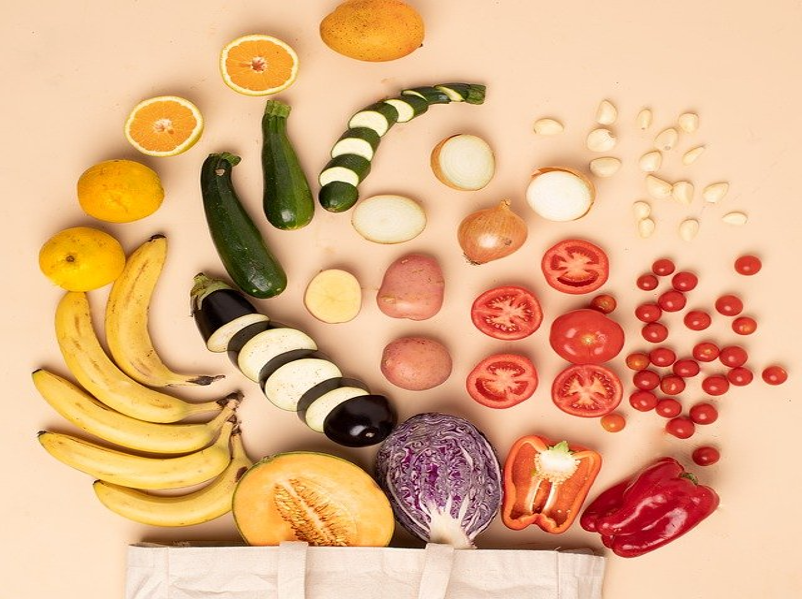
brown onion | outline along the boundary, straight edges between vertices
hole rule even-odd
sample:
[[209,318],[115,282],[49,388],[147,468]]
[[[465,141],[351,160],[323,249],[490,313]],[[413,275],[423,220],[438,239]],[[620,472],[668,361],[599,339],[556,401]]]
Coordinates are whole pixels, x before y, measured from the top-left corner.
[[509,200],[503,200],[495,207],[477,211],[467,216],[460,225],[458,231],[458,240],[466,258],[471,264],[483,264],[509,255],[521,247],[527,238],[528,232],[525,221],[511,210]]

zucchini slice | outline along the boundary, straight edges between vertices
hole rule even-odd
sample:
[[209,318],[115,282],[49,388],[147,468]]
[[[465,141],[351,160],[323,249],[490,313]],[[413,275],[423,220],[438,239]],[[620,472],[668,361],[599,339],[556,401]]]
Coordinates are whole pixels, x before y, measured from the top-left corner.
[[450,97],[444,92],[434,87],[428,86],[419,87],[403,90],[401,94],[404,95],[416,96],[426,101],[428,105],[437,104],[447,104],[451,102]]
[[292,411],[297,411],[299,402],[303,394],[321,382],[342,376],[340,369],[330,361],[320,358],[307,357],[288,362],[271,373],[264,382],[263,391],[268,400],[274,405],[283,410]]
[[355,185],[341,181],[333,181],[323,186],[319,193],[319,202],[325,209],[331,212],[342,212],[347,210],[354,206],[358,199],[358,189]]
[[331,159],[324,168],[320,175],[319,180],[320,185],[324,186],[335,181],[339,181],[351,184],[355,187],[369,174],[371,166],[370,161],[361,156],[353,154],[345,154]]
[[404,123],[408,122],[426,112],[429,105],[426,100],[417,96],[409,95],[385,100],[384,102],[393,106],[398,111],[398,123]]
[[322,395],[313,402],[306,411],[304,418],[306,423],[312,430],[320,433],[324,433],[324,423],[329,414],[335,408],[341,404],[359,396],[365,396],[370,394],[366,390],[359,387],[351,386],[340,386]]
[[398,120],[398,111],[391,105],[382,101],[373,104],[361,110],[352,116],[348,123],[349,128],[365,127],[374,130],[380,137],[384,136],[387,132]]
[[262,324],[266,326],[269,324],[269,317],[260,313],[249,313],[240,316],[219,326],[206,340],[206,345],[207,349],[213,352],[224,352],[229,350],[229,345],[233,339],[245,329],[255,324]]
[[237,357],[237,366],[244,375],[253,381],[259,382],[262,370],[270,361],[280,355],[293,350],[318,350],[314,340],[303,332],[296,329],[285,327],[268,329],[257,334],[244,344]]
[[381,139],[375,130],[365,127],[360,127],[349,129],[344,133],[333,147],[331,151],[331,158],[343,155],[351,154],[363,157],[370,162],[373,158],[376,150],[379,145]]
[[465,102],[469,104],[481,104],[485,101],[486,86],[479,84],[457,83],[451,83],[447,84],[441,84],[434,87],[446,94],[452,102]]

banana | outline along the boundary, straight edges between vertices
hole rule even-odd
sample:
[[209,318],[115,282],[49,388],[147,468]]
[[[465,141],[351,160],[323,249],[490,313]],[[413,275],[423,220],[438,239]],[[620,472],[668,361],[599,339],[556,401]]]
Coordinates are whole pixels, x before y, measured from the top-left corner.
[[105,314],[105,331],[110,353],[120,369],[136,381],[151,387],[162,387],[174,385],[207,385],[224,376],[220,375],[214,376],[174,372],[165,365],[154,348],[148,328],[148,312],[154,290],[165,263],[167,252],[167,238],[162,235],[155,235],[145,242],[127,258],[124,270],[112,286]]
[[198,413],[223,410],[218,401],[197,402],[193,403],[146,387],[132,379],[115,365],[102,348],[94,330],[87,295],[83,292],[67,292],[59,303],[56,312],[56,332],[59,346],[68,368],[82,386],[93,396],[111,408],[136,419],[157,423],[172,423]]
[[236,484],[243,474],[252,464],[244,449],[240,433],[236,431],[231,438],[231,461],[226,469],[214,480],[203,488],[185,495],[175,496],[159,496],[99,480],[94,482],[93,487],[98,498],[108,509],[124,517],[143,524],[168,527],[188,526],[207,522],[228,513],[231,509],[233,494]]
[[111,410],[80,388],[62,377],[40,368],[31,375],[35,386],[44,399],[63,417],[86,432],[114,444],[138,451],[165,454],[180,454],[194,452],[211,444],[218,436],[225,422],[233,416],[241,398],[241,394],[232,394],[220,401],[225,408],[207,423],[179,424],[158,424],[135,419]]
[[99,479],[127,487],[151,490],[179,488],[199,484],[218,476],[230,463],[229,445],[235,423],[230,419],[224,425],[218,438],[214,444],[196,452],[176,457],[149,457],[130,454],[95,444],[80,438],[65,434],[45,431],[39,433],[38,440],[51,455],[65,464]]

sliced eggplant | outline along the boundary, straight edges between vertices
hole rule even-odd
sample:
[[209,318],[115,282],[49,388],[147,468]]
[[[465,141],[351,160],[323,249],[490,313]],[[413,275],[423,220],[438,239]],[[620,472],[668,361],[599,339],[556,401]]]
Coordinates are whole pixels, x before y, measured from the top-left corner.
[[248,313],[240,316],[220,326],[210,335],[206,341],[206,345],[207,349],[213,352],[224,352],[229,350],[229,345],[233,339],[245,329],[255,324],[264,324],[265,326],[269,324],[269,318],[265,315],[258,313]]
[[238,366],[238,357],[239,353],[246,343],[258,334],[271,328],[275,328],[276,324],[270,321],[259,321],[243,328],[230,339],[227,347],[228,357],[235,366]]
[[380,101],[365,108],[354,114],[349,121],[348,128],[366,127],[374,130],[380,137],[385,135],[390,128],[398,121],[398,111],[391,105]]
[[243,316],[258,314],[258,310],[239,292],[220,280],[214,280],[201,273],[194,277],[194,283],[191,293],[191,301],[193,317],[204,340],[208,345],[210,339],[221,328]]
[[309,407],[319,398],[325,394],[339,387],[356,387],[364,390],[366,394],[369,393],[368,387],[362,382],[354,378],[342,377],[336,377],[322,382],[316,385],[304,393],[301,397],[297,405],[297,410],[300,420],[306,423],[306,413]]
[[259,375],[259,382],[264,392],[264,385],[267,379],[277,370],[287,364],[294,361],[307,358],[316,358],[328,360],[325,356],[318,352],[308,349],[301,349],[297,350],[292,350],[278,355],[267,362],[262,368]]
[[312,430],[320,433],[324,432],[324,421],[335,407],[356,397],[369,395],[368,391],[360,387],[352,386],[340,386],[323,394],[311,403],[305,413],[304,418],[305,422]]
[[263,391],[268,400],[280,409],[290,411],[297,411],[299,402],[305,393],[323,381],[342,377],[342,372],[335,364],[325,359],[312,357],[306,357],[290,361],[277,368],[264,380]]
[[293,350],[309,350],[313,351],[317,349],[315,342],[304,332],[289,327],[269,328],[257,334],[244,344],[237,357],[237,366],[244,375],[253,381],[259,382],[260,374],[265,366],[273,359],[280,355]]
[[373,445],[382,441],[390,434],[397,422],[397,416],[387,398],[381,395],[370,394],[357,396],[339,404],[332,409],[324,419],[323,429],[326,436],[336,443],[351,447],[361,447]]
[[358,128],[348,129],[335,144],[331,151],[331,159],[342,155],[351,154],[361,156],[371,162],[381,139],[374,129],[363,127]]
[[399,98],[393,98],[383,101],[394,107],[398,113],[398,117],[397,121],[400,123],[405,123],[424,113],[428,110],[429,104],[426,100],[418,96],[410,95],[403,95]]

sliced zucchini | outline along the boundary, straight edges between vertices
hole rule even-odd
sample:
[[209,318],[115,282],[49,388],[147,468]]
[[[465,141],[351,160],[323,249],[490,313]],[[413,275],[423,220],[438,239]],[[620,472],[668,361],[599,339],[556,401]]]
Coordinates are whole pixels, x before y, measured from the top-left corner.
[[319,182],[322,187],[335,181],[340,181],[351,184],[356,187],[370,172],[371,165],[370,161],[361,156],[350,154],[346,154],[331,159],[324,168],[319,177]]
[[358,387],[345,386],[338,387],[322,395],[312,403],[306,411],[305,418],[306,423],[312,430],[320,433],[324,433],[324,423],[329,414],[339,405],[352,399],[361,396],[370,395],[367,391]]
[[451,83],[447,84],[441,84],[434,87],[446,94],[452,102],[465,102],[469,104],[481,104],[485,101],[486,86],[479,84],[457,83]]
[[447,104],[451,102],[449,96],[444,92],[432,86],[422,86],[401,91],[402,96],[405,95],[417,96],[426,101],[428,105],[435,104]]
[[372,394],[357,396],[338,405],[330,411],[324,422],[324,433],[330,440],[342,445],[352,447],[361,447],[373,445],[386,438],[398,422],[396,414],[386,397]]
[[372,160],[381,139],[375,130],[364,127],[357,127],[359,128],[348,129],[335,144],[331,151],[331,158],[343,155],[350,154],[361,156],[369,161]]
[[428,110],[428,103],[423,99],[417,96],[409,95],[398,98],[393,98],[383,101],[391,105],[398,111],[398,123],[404,123],[409,122],[414,118],[424,113]]
[[382,101],[373,104],[361,110],[352,116],[348,123],[348,128],[366,127],[375,131],[380,137],[385,135],[390,128],[398,121],[398,111],[391,105]]
[[358,188],[354,185],[341,181],[333,181],[323,186],[319,193],[319,200],[322,206],[327,210],[331,212],[343,212],[349,209],[355,205],[359,196]]
[[298,403],[305,392],[322,382],[331,379],[341,377],[342,373],[336,365],[325,359],[308,357],[291,361],[281,366],[270,374],[264,382],[263,391],[268,400],[280,409],[290,411],[297,411]]
[[318,350],[314,340],[303,332],[296,329],[285,327],[268,329],[256,335],[244,344],[237,357],[237,366],[244,375],[253,381],[259,382],[260,374],[265,366],[273,359],[280,355],[293,350]]
[[224,352],[229,350],[229,345],[232,339],[243,330],[252,325],[259,323],[268,324],[269,320],[267,316],[260,313],[250,313],[239,316],[217,328],[209,337],[206,342],[207,349],[213,352]]

